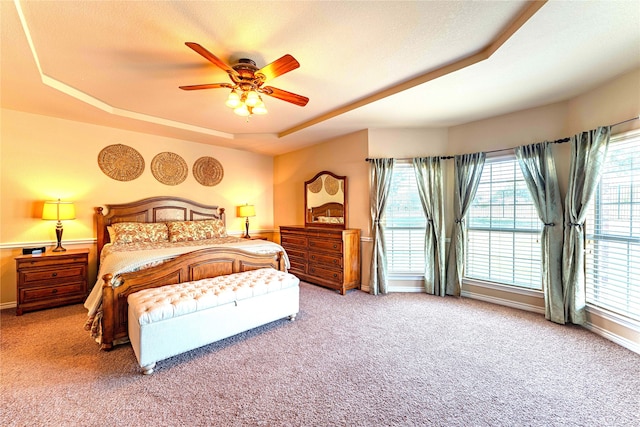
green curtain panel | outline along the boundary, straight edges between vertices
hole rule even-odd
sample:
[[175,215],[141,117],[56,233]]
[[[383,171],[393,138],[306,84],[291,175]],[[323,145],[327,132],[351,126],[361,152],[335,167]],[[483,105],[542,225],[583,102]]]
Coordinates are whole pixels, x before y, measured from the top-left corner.
[[371,216],[373,244],[371,268],[370,273],[370,294],[377,295],[380,293],[385,295],[388,291],[387,268],[386,246],[382,221],[388,197],[395,159],[370,159],[370,210]]
[[461,282],[464,272],[464,268],[466,248],[466,227],[464,219],[475,196],[480,180],[486,157],[486,153],[481,153],[468,154],[455,156],[454,197],[454,208],[455,222],[453,226],[448,256],[446,274],[446,294],[459,296],[461,291]]
[[542,284],[545,303],[545,318],[561,325],[565,323],[564,303],[562,277],[562,259],[564,235],[563,230],[563,214],[562,203],[554,160],[552,154],[552,150],[549,141],[515,148],[515,153],[528,188],[535,205],[538,215],[544,226],[541,233]]
[[427,218],[425,240],[425,267],[424,278],[425,292],[434,295],[445,296],[446,288],[445,251],[444,204],[441,161],[439,157],[431,157],[427,158],[413,158],[412,162],[416,177],[417,185],[422,207]]
[[585,324],[585,311],[586,301],[585,296],[584,255],[584,223],[589,205],[599,181],[606,158],[610,135],[610,125],[577,134],[570,139],[571,147],[571,160],[569,182],[565,203],[565,219],[563,257],[563,277],[565,321],[577,324]]

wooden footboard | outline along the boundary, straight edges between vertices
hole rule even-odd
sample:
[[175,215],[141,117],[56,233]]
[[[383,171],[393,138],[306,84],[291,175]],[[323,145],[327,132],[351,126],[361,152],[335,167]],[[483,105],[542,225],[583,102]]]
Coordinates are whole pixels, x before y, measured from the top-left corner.
[[102,331],[102,349],[109,350],[117,343],[126,341],[128,337],[128,309],[127,298],[129,294],[144,289],[214,277],[262,268],[272,267],[281,271],[286,271],[284,256],[282,252],[275,254],[256,254],[238,249],[224,248],[208,248],[181,255],[160,265],[139,271],[118,275],[118,281],[122,284],[114,288],[111,284],[114,275],[108,274],[103,275],[104,283],[102,290],[103,295],[102,304],[103,308]]

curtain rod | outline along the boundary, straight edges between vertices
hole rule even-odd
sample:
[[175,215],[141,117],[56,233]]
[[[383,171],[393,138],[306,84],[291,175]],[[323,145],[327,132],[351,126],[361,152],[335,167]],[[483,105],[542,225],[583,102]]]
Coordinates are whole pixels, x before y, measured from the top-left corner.
[[[635,117],[615,123],[616,124],[609,125],[609,127],[613,127],[636,120],[640,119],[640,115]],[[512,148],[500,149],[495,150],[485,151],[486,154],[512,150],[516,147]],[[565,138],[560,139],[550,142],[553,143],[559,143],[557,144],[564,143],[570,141],[570,136]],[[442,160],[454,159],[456,156],[438,156]],[[399,158],[395,160],[410,160],[413,158]],[[365,161],[369,161],[374,160],[371,158],[366,158]]]

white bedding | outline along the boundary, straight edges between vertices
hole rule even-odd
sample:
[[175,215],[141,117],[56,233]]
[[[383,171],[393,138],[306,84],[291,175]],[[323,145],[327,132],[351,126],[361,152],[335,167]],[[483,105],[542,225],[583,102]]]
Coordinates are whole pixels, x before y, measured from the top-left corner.
[[264,240],[251,240],[234,237],[224,237],[224,238],[176,243],[165,243],[116,245],[108,244],[103,248],[97,280],[91,292],[83,305],[88,311],[89,318],[85,327],[92,330],[92,335],[99,340],[99,332],[94,319],[101,308],[102,300],[102,294],[103,276],[108,273],[113,274],[112,285],[116,288],[119,284],[117,275],[128,272],[135,271],[155,265],[174,258],[179,255],[193,251],[210,247],[221,247],[236,248],[259,254],[267,254],[283,252],[286,266],[288,270],[290,266],[286,252],[279,244]]

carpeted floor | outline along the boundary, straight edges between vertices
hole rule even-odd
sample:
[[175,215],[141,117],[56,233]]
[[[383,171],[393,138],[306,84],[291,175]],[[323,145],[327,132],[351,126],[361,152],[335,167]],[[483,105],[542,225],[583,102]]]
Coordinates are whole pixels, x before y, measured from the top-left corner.
[[640,356],[579,327],[554,325],[539,315],[468,299],[445,298],[416,294],[393,294],[377,298],[356,290],[342,296],[332,291],[303,283],[301,290],[301,311],[295,323],[283,320],[158,363],[156,372],[150,376],[141,375],[130,345],[122,345],[110,352],[101,352],[82,327],[86,314],[80,304],[15,316],[15,309],[0,312],[0,424],[4,426],[81,426],[116,425],[139,426],[599,426],[640,426]]

